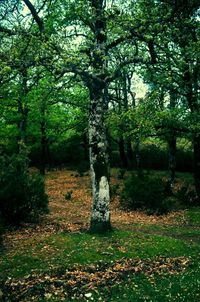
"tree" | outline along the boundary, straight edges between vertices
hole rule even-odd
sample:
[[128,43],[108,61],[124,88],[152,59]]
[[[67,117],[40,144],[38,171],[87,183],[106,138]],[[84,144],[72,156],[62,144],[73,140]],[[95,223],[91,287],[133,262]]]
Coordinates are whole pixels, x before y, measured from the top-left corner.
[[[115,7],[111,10],[107,9],[106,1],[100,0],[91,0],[86,3],[84,2],[84,7],[87,7],[86,16],[80,13],[80,6],[83,2],[79,1],[75,4],[73,1],[69,4],[64,2],[60,7],[64,12],[67,6],[67,17],[71,12],[71,19],[68,24],[72,25],[76,25],[74,36],[79,34],[85,36],[82,32],[81,26],[86,29],[86,37],[85,42],[79,43],[80,47],[79,53],[82,52],[84,61],[80,63],[80,59],[77,56],[76,52],[71,52],[71,56],[66,56],[66,52],[58,47],[56,49],[59,57],[58,64],[52,64],[48,67],[57,75],[63,75],[71,71],[82,79],[89,91],[90,100],[89,109],[89,136],[90,164],[92,181],[93,201],[90,228],[91,231],[103,231],[111,228],[109,204],[110,199],[109,188],[109,169],[107,149],[107,142],[104,118],[106,108],[105,103],[107,87],[112,80],[118,76],[121,67],[132,62],[138,61],[137,56],[132,56],[131,61],[127,60],[123,62],[114,70],[109,70],[108,54],[111,50],[125,40],[127,37],[123,35],[122,30],[115,40],[111,39],[110,33],[108,38],[108,27],[113,28],[113,19],[111,22],[111,16],[117,19],[120,12]],[[38,15],[36,10],[28,0],[23,0],[29,8],[33,17],[39,28],[41,35],[44,36],[50,47],[55,48],[47,34],[48,30],[45,31],[45,26],[42,19]]]
[[[52,104],[61,115],[69,108],[67,104],[70,93],[70,88],[66,83],[66,79],[74,83],[78,82],[81,88],[87,89],[84,105],[89,107],[85,111],[88,115],[88,129],[93,199],[90,227],[91,232],[99,232],[111,229],[109,203],[109,167],[107,133],[105,122],[106,112],[110,109],[112,96],[113,82],[117,83],[117,88],[114,97],[119,97],[118,103],[124,110],[123,114],[133,125],[126,124],[127,136],[120,130],[121,155],[125,164],[124,139],[131,150],[131,138],[135,138],[137,148],[140,138],[158,134],[158,126],[147,118],[147,114],[153,117],[160,114],[157,104],[148,100],[149,104],[141,101],[138,108],[129,108],[129,97],[134,104],[134,96],[131,90],[132,72],[139,63],[141,68],[136,71],[141,73],[149,84],[160,86],[156,93],[156,98],[162,99],[163,92],[172,102],[174,94],[181,103],[184,97],[178,86],[184,87],[184,93],[190,89],[189,85],[183,86],[183,80],[187,83],[192,82],[192,91],[199,84],[194,81],[194,74],[186,79],[187,72],[181,65],[180,56],[184,57],[183,50],[177,30],[178,26],[177,22],[183,3],[178,1],[174,4],[170,1],[129,1],[125,4],[120,1],[91,0],[53,1],[48,0],[32,2],[28,0],[20,1],[21,6],[16,10],[17,1],[12,0],[12,7],[18,17],[14,27],[5,22],[0,28],[0,32],[3,36],[5,45],[12,40],[14,47],[6,47],[12,50],[11,55],[2,51],[4,74],[3,73],[4,82],[10,83],[13,74],[15,83],[19,80],[19,73],[22,79],[24,107],[21,111],[23,136],[25,138],[27,119],[30,115],[33,121],[34,112],[37,112],[36,120],[40,135],[41,155],[41,170],[44,174],[46,151],[49,144],[48,125],[48,114],[53,112],[49,109]],[[174,140],[176,136],[173,127],[170,123],[168,142],[173,136],[173,148],[171,148],[171,156],[174,151]],[[34,83],[38,86],[32,90],[36,93],[32,101],[29,100]],[[22,3],[29,9],[31,17],[24,12]],[[36,99],[40,110],[33,110]],[[12,18],[6,6],[5,10],[7,18]],[[167,105],[163,114],[169,117]],[[27,100],[31,105],[27,114]],[[185,80],[180,76],[179,71],[184,73]],[[172,175],[175,169],[171,164]],[[17,43],[20,47],[17,52]],[[43,83],[40,76],[44,77]],[[183,20],[189,20],[185,16]],[[10,76],[4,76],[7,72]],[[175,78],[176,84],[172,83]],[[187,99],[189,104],[189,93]],[[197,69],[193,69],[197,74]]]

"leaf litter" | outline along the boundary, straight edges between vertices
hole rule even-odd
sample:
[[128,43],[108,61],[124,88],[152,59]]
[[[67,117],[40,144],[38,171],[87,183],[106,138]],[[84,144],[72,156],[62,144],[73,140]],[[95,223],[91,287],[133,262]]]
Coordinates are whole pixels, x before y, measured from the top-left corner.
[[0,286],[4,301],[16,302],[37,301],[42,298],[48,300],[53,299],[54,296],[61,301],[67,298],[81,298],[86,300],[91,297],[92,293],[91,292],[100,290],[105,287],[109,288],[117,284],[123,283],[124,279],[139,273],[144,274],[152,282],[152,278],[156,275],[162,277],[166,275],[172,275],[184,272],[191,263],[191,259],[184,257],[167,258],[165,257],[158,257],[154,259],[129,259],[123,258],[114,262],[109,263],[105,263],[101,261],[91,265],[85,266],[81,265],[77,265],[70,269],[59,269],[48,274],[39,274],[33,273],[23,278],[8,278],[0,283]]
[[[138,259],[122,259],[112,263],[106,263],[100,262],[93,265],[85,266],[77,265],[71,269],[52,271],[48,274],[40,274],[32,272],[30,275],[20,279],[6,278],[0,282],[0,301],[20,301],[24,302],[37,301],[42,297],[46,300],[53,301],[53,297],[58,297],[59,301],[75,297],[87,300],[91,298],[91,291],[100,289],[104,287],[110,287],[119,283],[123,284],[123,279],[134,274],[142,273],[150,278],[157,274],[163,276],[166,274],[177,274],[186,270],[190,263],[189,259],[184,257],[170,258],[159,257],[153,260],[151,259],[142,260]],[[77,177],[73,171],[63,170],[48,173],[46,179],[46,189],[49,196],[49,203],[50,213],[41,219],[38,224],[25,224],[21,228],[9,230],[4,234],[4,243],[7,250],[7,255],[9,259],[17,249],[22,249],[30,242],[26,239],[32,239],[37,241],[38,236],[43,237],[62,232],[79,232],[86,229],[89,224],[91,201],[91,197],[90,180],[89,176]],[[134,228],[134,224],[146,225],[150,224],[167,225],[184,225],[186,224],[184,211],[175,212],[162,216],[149,216],[139,211],[129,212],[120,209],[119,196],[117,193],[111,202],[112,220],[113,226],[119,228],[123,228],[127,226]],[[65,194],[72,190],[72,199],[66,201]],[[120,181],[113,177],[111,183],[120,185]]]

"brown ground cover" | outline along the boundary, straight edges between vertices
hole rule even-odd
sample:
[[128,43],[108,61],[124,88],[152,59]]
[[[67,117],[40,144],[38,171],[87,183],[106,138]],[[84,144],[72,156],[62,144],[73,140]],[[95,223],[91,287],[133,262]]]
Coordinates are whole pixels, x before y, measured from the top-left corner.
[[[80,177],[76,171],[68,170],[59,170],[57,171],[52,171],[47,173],[46,178],[46,189],[49,199],[49,214],[48,214],[41,218],[39,224],[26,224],[15,231],[13,230],[6,232],[4,241],[6,245],[12,245],[22,239],[39,234],[43,236],[60,231],[75,232],[85,230],[89,227],[90,215],[92,199],[91,194],[91,186],[89,173],[81,177]],[[138,211],[126,211],[120,207],[119,196],[120,188],[122,185],[122,181],[113,176],[111,179],[111,185],[118,185],[119,189],[116,195],[111,200],[111,220],[114,228],[135,229],[135,224],[145,225],[149,224],[154,225],[183,225],[185,222],[184,211],[172,212],[166,215],[159,216],[153,215],[146,215],[145,213]],[[64,197],[69,194],[72,196],[69,200]]]

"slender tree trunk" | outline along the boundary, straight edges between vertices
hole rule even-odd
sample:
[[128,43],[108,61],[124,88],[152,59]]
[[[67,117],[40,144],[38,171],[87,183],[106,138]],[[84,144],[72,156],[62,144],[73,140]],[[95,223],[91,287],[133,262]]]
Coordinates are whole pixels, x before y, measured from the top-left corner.
[[45,175],[46,161],[46,157],[47,151],[46,153],[47,148],[47,144],[46,131],[45,121],[43,120],[42,120],[40,125],[41,131],[41,158],[40,173],[43,175]]
[[26,144],[27,136],[26,134],[27,126],[28,111],[25,107],[24,109],[23,106],[20,100],[18,102],[18,112],[21,116],[20,121],[18,123],[19,134],[17,138],[18,143],[21,142],[23,142],[23,144]]
[[168,163],[170,175],[168,182],[169,186],[169,190],[172,191],[174,184],[175,179],[176,163],[176,136],[172,134],[170,138],[168,140]]
[[84,132],[83,137],[83,143],[84,155],[84,159],[87,163],[88,161],[88,138],[87,133]]
[[133,168],[134,157],[133,152],[131,140],[132,139],[128,138],[126,143],[127,147],[127,151],[128,165],[129,168]]
[[109,169],[107,144],[106,129],[104,122],[104,116],[107,106],[105,103],[106,91],[107,86],[104,80],[107,74],[106,45],[107,36],[106,35],[106,19],[104,9],[105,1],[101,0],[91,0],[91,4],[95,17],[93,24],[94,42],[94,46],[91,51],[92,63],[92,67],[94,76],[88,81],[88,86],[90,94],[89,128],[89,144],[90,164],[92,185],[93,200],[90,227],[90,231],[95,233],[108,231],[111,227],[109,205],[110,201],[109,180]]
[[125,143],[123,138],[122,136],[119,140],[119,151],[121,163],[121,165],[123,168],[127,168],[128,164],[128,161],[126,156],[125,147]]
[[96,88],[94,93],[90,91],[91,102],[90,103],[89,131],[90,160],[90,164],[92,183],[92,187],[93,199],[90,229],[91,232],[103,232],[111,228],[110,219],[110,214],[109,205],[110,201],[109,184],[109,170],[108,157],[107,146],[106,131],[103,119],[103,103],[102,105],[103,97],[103,90],[101,89],[97,92]]
[[136,165],[136,169],[138,172],[139,175],[140,167],[140,140],[138,136],[136,139],[135,147],[135,151]]

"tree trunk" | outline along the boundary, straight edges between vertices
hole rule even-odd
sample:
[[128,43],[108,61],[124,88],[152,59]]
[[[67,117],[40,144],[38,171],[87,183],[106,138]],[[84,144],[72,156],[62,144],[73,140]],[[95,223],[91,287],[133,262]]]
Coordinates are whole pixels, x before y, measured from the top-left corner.
[[127,140],[127,152],[128,164],[129,168],[133,168],[134,157],[132,147],[131,140],[129,137]]
[[83,145],[84,155],[84,159],[87,163],[88,161],[88,140],[87,133],[84,132],[83,135]]
[[139,175],[140,169],[140,138],[138,137],[136,137],[135,152],[136,165],[136,169]]
[[111,228],[110,219],[110,215],[109,204],[110,200],[109,183],[109,169],[107,147],[106,131],[103,119],[103,115],[104,111],[102,101],[103,103],[103,90],[100,88],[98,92],[95,88],[94,92],[90,91],[90,106],[89,129],[89,138],[90,160],[90,164],[92,184],[93,201],[90,227],[90,231],[96,233],[103,232]]
[[47,151],[46,153],[47,148],[47,144],[46,131],[45,121],[43,119],[41,122],[41,127],[40,125],[41,131],[41,158],[40,173],[43,175],[45,175],[46,161],[46,157]]
[[172,191],[174,184],[175,179],[176,163],[176,139],[175,135],[172,134],[170,138],[168,140],[168,151],[169,149],[168,158],[168,164],[169,168],[170,176],[168,181],[170,193]]
[[125,149],[125,145],[123,137],[122,136],[119,140],[119,151],[121,163],[121,165],[123,168],[127,168],[128,164],[128,161],[126,155]]
[[89,145],[90,163],[92,186],[93,200],[91,218],[90,227],[90,231],[95,233],[104,232],[111,228],[110,219],[110,214],[109,205],[110,201],[109,182],[109,174],[108,155],[107,144],[106,129],[104,123],[104,116],[107,106],[105,103],[105,97],[107,86],[104,80],[106,78],[107,70],[106,47],[106,42],[107,38],[106,33],[106,19],[104,9],[105,2],[102,0],[91,0],[91,4],[95,17],[92,28],[94,35],[94,44],[91,49],[91,64],[93,72],[93,77],[88,80],[87,83],[89,89],[90,95],[89,129]]
[[26,136],[27,125],[28,111],[25,107],[25,109],[23,109],[21,101],[19,99],[18,104],[18,111],[21,116],[20,121],[18,123],[19,134],[17,138],[18,143],[22,142],[22,143],[26,145],[27,135]]

